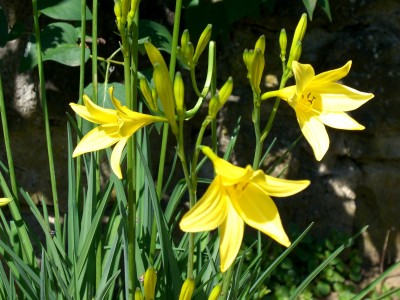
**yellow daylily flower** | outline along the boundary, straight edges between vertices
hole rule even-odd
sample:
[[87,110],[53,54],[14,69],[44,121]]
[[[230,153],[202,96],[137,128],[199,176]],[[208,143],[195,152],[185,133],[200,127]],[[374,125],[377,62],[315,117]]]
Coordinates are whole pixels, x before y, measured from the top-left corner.
[[244,223],[268,235],[279,243],[287,247],[291,244],[282,226],[278,210],[270,196],[283,197],[295,194],[306,188],[311,183],[307,180],[294,181],[276,178],[266,175],[260,170],[253,170],[250,165],[245,168],[235,166],[220,158],[208,147],[203,147],[202,151],[213,163],[216,175],[213,181],[203,196],[190,211],[185,214],[180,223],[180,228],[186,232],[197,232],[213,230],[219,227],[220,235],[220,266],[221,272],[225,272],[234,261],[241,246],[244,230]]
[[12,198],[0,198],[0,207],[3,206],[4,206],[11,202],[12,200]]
[[85,135],[76,147],[73,153],[73,158],[86,153],[100,150],[116,144],[112,152],[111,159],[111,168],[118,178],[122,178],[122,174],[120,166],[121,155],[129,137],[141,128],[155,122],[167,122],[166,118],[139,113],[131,110],[121,104],[113,95],[113,89],[112,86],[109,90],[113,104],[116,109],[110,109],[101,107],[93,103],[87,95],[83,96],[84,105],[70,103],[71,108],[81,117],[93,123],[100,124]]
[[287,87],[282,89],[277,92],[278,96],[289,103],[294,109],[302,132],[312,148],[315,156],[318,161],[322,159],[329,147],[329,138],[326,130],[324,124],[333,128],[351,130],[363,130],[365,127],[345,113],[356,109],[375,96],[371,93],[365,93],[335,82],[348,75],[351,65],[351,61],[347,62],[343,67],[315,75],[313,67],[308,64],[303,64],[293,61],[292,68],[296,81],[296,85]]

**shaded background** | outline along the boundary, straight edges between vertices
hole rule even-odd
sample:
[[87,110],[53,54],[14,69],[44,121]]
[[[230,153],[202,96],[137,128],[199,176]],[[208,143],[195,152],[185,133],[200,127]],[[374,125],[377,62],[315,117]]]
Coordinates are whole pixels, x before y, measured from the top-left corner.
[[[313,184],[300,195],[286,199],[276,199],[282,213],[284,224],[294,223],[303,228],[314,220],[313,234],[317,236],[327,236],[336,229],[351,235],[368,223],[369,231],[358,241],[367,263],[366,270],[372,270],[397,261],[400,251],[400,196],[400,56],[400,2],[396,0],[331,1],[332,23],[319,7],[315,11],[313,21],[309,23],[303,43],[303,52],[300,62],[312,64],[317,73],[342,66],[349,60],[353,61],[351,72],[341,82],[362,91],[375,93],[375,98],[350,115],[367,127],[363,132],[351,132],[328,129],[331,140],[330,150],[321,162],[316,162],[309,146],[303,138],[286,161],[290,167],[283,173],[290,179],[308,178]],[[196,18],[197,27],[202,28],[209,22],[215,22],[214,32],[217,43],[219,86],[230,76],[234,77],[235,87],[232,97],[219,116],[219,128],[221,151],[229,138],[237,119],[241,115],[241,132],[233,159],[242,166],[252,161],[254,143],[251,113],[252,100],[242,56],[244,48],[251,48],[262,33],[266,36],[266,62],[264,91],[276,88],[281,74],[278,40],[280,30],[284,27],[290,38],[304,8],[301,1],[273,1],[268,5],[257,4],[254,11],[239,20],[225,22],[223,12],[209,10],[201,13],[188,6],[184,12],[188,19]],[[19,60],[23,56],[32,26],[30,6],[24,1],[0,0],[0,4],[6,12],[11,26],[17,19],[24,23],[26,32],[20,39],[9,42],[0,51],[1,72],[8,111],[14,158],[18,181],[37,199],[44,197],[51,204],[51,196],[42,117],[37,88],[36,70],[19,73]],[[45,63],[49,106],[56,163],[60,201],[66,200],[67,187],[66,176],[66,122],[65,113],[68,109],[68,103],[77,99],[79,70],[53,63]],[[276,121],[267,143],[271,142],[274,137],[278,138],[271,155],[264,163],[266,168],[289,147],[300,134],[294,111],[282,102]],[[105,40],[105,44],[99,44],[99,55],[107,57],[117,44],[115,35],[111,1],[101,1],[99,11],[110,11],[101,18],[99,36]],[[170,2],[159,1],[142,1],[142,17],[154,19],[171,28],[173,17],[173,6]],[[267,103],[263,106],[264,122],[269,114],[271,105]],[[198,69],[199,81],[203,78],[202,61]],[[113,81],[117,80],[121,71],[115,70]],[[1,148],[0,157],[6,162],[5,152]],[[188,132],[195,131],[200,124],[195,124]],[[222,4],[210,2],[209,7]],[[197,33],[193,27],[192,41]],[[281,164],[276,173],[283,169]]]

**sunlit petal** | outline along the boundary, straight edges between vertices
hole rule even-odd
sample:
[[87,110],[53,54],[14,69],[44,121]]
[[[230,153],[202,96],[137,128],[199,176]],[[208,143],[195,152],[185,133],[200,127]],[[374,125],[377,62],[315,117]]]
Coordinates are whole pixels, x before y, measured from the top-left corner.
[[331,111],[335,112],[344,111],[350,111],[358,108],[369,100],[375,96],[370,93],[365,93],[349,87],[340,84],[334,83],[327,83],[322,86],[313,86],[312,89],[314,93],[320,94],[322,103],[322,111]]
[[191,210],[184,215],[180,223],[181,230],[188,232],[196,232],[213,230],[219,226],[224,220],[227,214],[227,202],[226,195],[221,187],[221,179],[217,176],[213,181],[201,199],[195,205]]
[[104,124],[93,129],[85,135],[76,147],[73,153],[73,157],[75,157],[88,152],[97,151],[108,147],[116,143],[120,138],[118,131],[118,125],[112,125],[108,126]]
[[111,167],[113,171],[116,175],[118,178],[122,179],[122,174],[120,165],[121,155],[122,157],[122,152],[127,142],[127,140],[128,139],[124,138],[117,143],[113,149],[111,157],[111,162],[110,160]]
[[306,180],[290,180],[272,177],[265,174],[260,170],[254,172],[254,177],[250,180],[262,188],[264,192],[271,196],[280,197],[287,197],[295,194],[301,191],[310,185],[310,181]]
[[81,116],[83,117],[89,121],[99,124],[106,124],[117,123],[117,112],[114,110],[101,107],[93,103],[87,95],[83,95],[83,99],[85,106],[87,109],[88,115],[86,116]]
[[244,223],[232,205],[233,204],[229,204],[227,210],[228,212],[225,221],[221,224],[220,229],[220,259],[221,267],[220,265],[221,272],[225,272],[231,265],[234,261],[240,249],[243,237],[244,229]]
[[319,162],[323,158],[329,147],[329,138],[327,133],[325,127],[322,122],[318,120],[315,116],[305,113],[301,111],[296,111],[297,118],[302,132],[304,136],[312,147],[315,157]]
[[279,90],[278,93],[278,97],[279,97],[284,100],[290,100],[295,95],[296,91],[296,86],[290,86]]
[[295,77],[296,81],[296,86],[297,92],[300,96],[303,92],[307,86],[313,79],[315,75],[315,74],[314,70],[312,66],[308,64],[301,64],[296,61],[293,61],[292,65],[293,73]]
[[9,203],[14,199],[11,198],[0,198],[0,207],[3,206],[7,205]]
[[119,133],[121,136],[128,137],[130,136],[138,130],[145,126],[146,126],[154,122],[158,122],[160,121],[165,122],[166,120],[165,118],[153,116],[152,115],[142,114],[137,112],[131,111],[129,115],[130,119],[123,119],[123,123],[120,129]]
[[328,113],[324,113],[319,115],[318,118],[321,122],[328,126],[339,129],[352,130],[362,130],[366,128],[348,115],[346,113],[340,112],[334,113],[330,112]]
[[348,61],[344,66],[339,68],[321,73],[315,76],[314,81],[319,82],[317,83],[321,84],[325,82],[332,82],[337,81],[341,79],[346,76],[349,72],[351,67],[352,61]]
[[268,235],[279,243],[287,247],[291,244],[283,228],[277,207],[267,193],[256,184],[250,182],[239,198],[235,199],[232,201],[238,213],[245,223],[258,230]]

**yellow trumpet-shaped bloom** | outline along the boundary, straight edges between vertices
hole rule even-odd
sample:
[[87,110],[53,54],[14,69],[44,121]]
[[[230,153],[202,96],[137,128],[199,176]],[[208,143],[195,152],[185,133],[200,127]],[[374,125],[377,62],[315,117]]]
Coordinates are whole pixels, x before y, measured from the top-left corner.
[[234,261],[241,246],[244,230],[244,223],[268,235],[279,243],[287,247],[290,242],[283,228],[278,210],[270,196],[284,197],[296,194],[308,186],[310,182],[306,180],[295,181],[276,178],[266,175],[260,170],[254,170],[249,166],[243,168],[233,165],[214,154],[210,148],[204,146],[202,150],[213,163],[216,175],[213,181],[203,196],[191,210],[184,215],[180,223],[180,228],[186,232],[198,232],[212,230],[219,227],[220,235],[220,269],[224,273]]
[[315,156],[318,161],[322,159],[329,147],[329,138],[326,130],[324,124],[333,128],[351,130],[363,130],[365,127],[345,113],[356,109],[375,96],[370,93],[364,93],[336,82],[347,75],[351,66],[351,60],[340,68],[315,75],[313,67],[307,64],[301,64],[293,60],[292,68],[296,81],[296,85],[287,87],[278,91],[278,96],[289,103],[294,109],[302,132],[312,148]]
[[122,178],[122,174],[120,166],[121,155],[129,137],[141,128],[155,122],[167,122],[166,118],[139,113],[131,110],[121,104],[113,95],[113,89],[110,87],[110,93],[115,110],[101,107],[93,103],[87,95],[83,96],[84,105],[70,103],[71,108],[81,117],[91,122],[99,125],[86,134],[78,144],[73,153],[73,158],[85,153],[101,150],[116,144],[112,152],[111,159],[111,168],[118,178]]

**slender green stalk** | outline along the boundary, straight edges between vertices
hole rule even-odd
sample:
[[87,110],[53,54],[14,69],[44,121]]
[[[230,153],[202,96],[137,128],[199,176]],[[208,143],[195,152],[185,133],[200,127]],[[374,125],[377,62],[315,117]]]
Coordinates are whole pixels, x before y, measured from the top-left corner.
[[231,282],[232,277],[233,273],[233,263],[224,274],[223,272],[223,274],[222,291],[220,297],[221,300],[226,300],[228,296],[228,293]]
[[255,150],[253,162],[253,169],[257,169],[261,158],[263,145],[263,141],[261,140],[260,123],[260,103],[261,101],[259,93],[257,93],[253,91],[254,105],[252,118],[253,118],[255,134],[255,139],[256,143],[255,146]]
[[46,94],[44,74],[44,70],[43,66],[40,33],[38,14],[37,4],[37,0],[32,0],[34,21],[34,28],[36,43],[37,60],[38,64],[39,80],[41,96],[41,102],[42,106],[45,125],[45,132],[47,144],[48,159],[53,201],[54,212],[55,216],[55,226],[56,236],[61,243],[63,241],[60,220],[56,180],[54,162],[53,152],[51,138],[48,112]]
[[[171,54],[169,68],[169,73],[172,83],[175,75],[176,61],[176,51],[178,43],[180,22],[181,13],[182,5],[182,0],[177,0],[175,7],[175,12],[173,33]],[[164,171],[165,161],[167,145],[169,133],[169,124],[164,122],[160,153],[160,157],[158,169],[156,190],[158,199],[161,199],[162,194]],[[155,250],[157,234],[157,231],[155,219],[153,219],[152,225],[152,229],[150,245],[149,254],[149,260],[151,264],[154,262]]]
[[0,106],[1,120],[3,131],[4,141],[7,158],[8,163],[9,175],[10,177],[13,196],[14,201],[16,201],[17,205],[19,204],[18,197],[18,190],[17,186],[15,173],[13,161],[9,134],[7,121],[6,110],[3,92],[1,74],[0,76]]
[[198,88],[197,82],[195,76],[195,69],[193,66],[190,70],[191,79],[192,85],[194,89],[194,90],[198,97],[203,97],[205,96],[201,94]]

